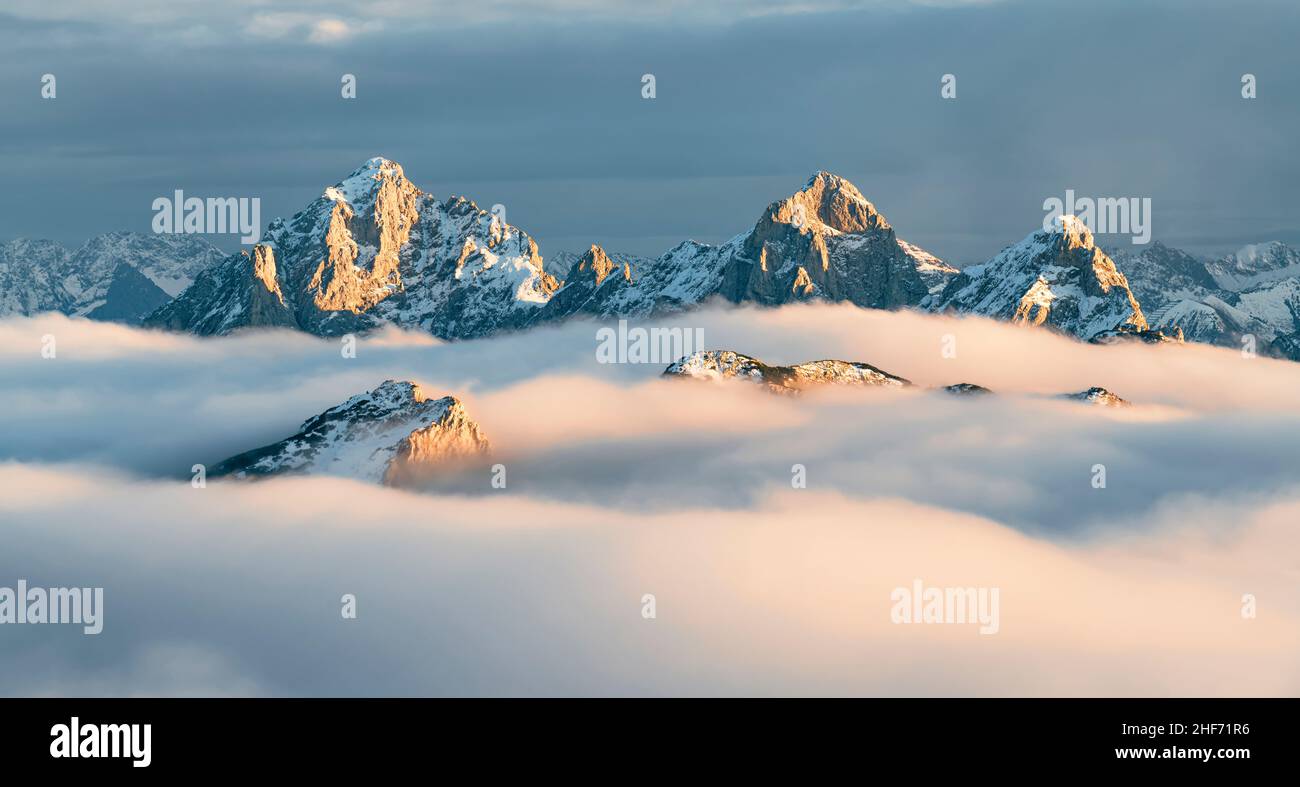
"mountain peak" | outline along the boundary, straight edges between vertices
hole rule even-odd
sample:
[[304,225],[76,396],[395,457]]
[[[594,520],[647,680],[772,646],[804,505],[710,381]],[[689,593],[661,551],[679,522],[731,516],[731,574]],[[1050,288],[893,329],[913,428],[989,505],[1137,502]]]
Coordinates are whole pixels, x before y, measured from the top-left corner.
[[372,194],[385,180],[392,180],[399,184],[409,183],[400,164],[392,160],[381,157],[374,157],[369,159],[338,183],[325,189],[323,196],[335,202],[354,203],[360,198]]
[[819,170],[806,183],[802,189],[784,200],[772,204],[768,211],[776,222],[799,227],[807,226],[833,230],[839,233],[858,233],[870,230],[888,230],[890,226],[876,209],[849,180],[825,170]]
[[[620,265],[609,257],[603,248],[593,243],[588,251],[578,258],[570,267],[568,273],[570,277],[577,275],[594,275],[594,283],[598,288],[610,274]],[[631,266],[623,262],[623,276],[626,281],[631,281]]]
[[451,463],[471,461],[486,454],[490,447],[479,426],[468,415],[462,403],[452,395],[432,399],[416,382],[389,379],[370,391],[358,395],[307,420],[296,434],[279,442],[229,458],[215,467],[212,475],[245,478],[286,473],[315,473],[343,475],[389,485],[413,484]]
[[1047,325],[1086,340],[1128,325],[1135,331],[1148,330],[1146,319],[1125,278],[1111,258],[1095,245],[1093,235],[1084,222],[1071,214],[1055,218],[1050,229],[1039,228],[983,264],[968,266],[925,306],[933,311],[975,313],[1029,325]]
[[378,402],[382,402],[392,405],[407,403],[421,403],[427,401],[429,397],[420,385],[412,381],[405,380],[387,379],[367,395]]
[[854,192],[860,194],[856,188],[848,179],[827,170],[817,170],[808,180],[803,188],[807,189],[818,183],[822,183],[834,187],[846,186]]
[[1059,398],[1105,407],[1129,407],[1131,403],[1103,387],[1095,386],[1086,390],[1075,393],[1065,394]]
[[401,165],[394,161],[380,156],[369,158],[348,177],[365,176],[373,176],[387,174],[404,175]]
[[1093,234],[1084,221],[1071,214],[1066,214],[1053,219],[1052,229],[1049,234],[1062,236],[1064,240],[1064,246],[1068,249],[1082,248],[1087,249],[1095,247]]

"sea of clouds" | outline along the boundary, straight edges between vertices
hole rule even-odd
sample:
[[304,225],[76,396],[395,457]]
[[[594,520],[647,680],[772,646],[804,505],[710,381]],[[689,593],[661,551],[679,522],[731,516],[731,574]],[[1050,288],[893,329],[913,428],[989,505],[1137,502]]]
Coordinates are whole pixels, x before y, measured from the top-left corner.
[[[751,387],[659,379],[664,364],[598,364],[595,324],[576,322],[488,340],[452,343],[395,331],[359,341],[355,358],[343,358],[338,341],[274,331],[208,340],[51,316],[0,320],[0,584],[104,587],[104,633],[85,637],[77,626],[6,626],[0,630],[0,694],[343,695],[505,694],[1294,695],[1300,688],[1300,365],[1202,346],[1097,346],[990,321],[806,304],[776,310],[708,309],[662,323],[702,330],[707,344],[782,364],[829,358],[868,362],[919,384],[910,390],[835,389],[790,399]],[[398,491],[327,476],[190,485],[191,468],[291,435],[306,418],[392,377],[462,397],[507,469],[507,488],[494,490],[488,470],[419,491]],[[890,592],[917,579],[929,585],[999,588],[1000,631],[983,637],[973,625],[895,625]],[[1052,398],[1099,384],[1136,403],[1128,409],[1098,408]],[[998,391],[994,397],[955,397],[926,387],[973,382]],[[357,596],[357,619],[341,618],[342,595]],[[792,488],[792,466],[803,466],[808,488]],[[644,595],[655,595],[656,618],[642,617]],[[1094,488],[1095,465],[1106,465],[1106,488]],[[1256,598],[1257,615],[1242,617],[1244,595]],[[40,356],[49,336],[57,357]]]

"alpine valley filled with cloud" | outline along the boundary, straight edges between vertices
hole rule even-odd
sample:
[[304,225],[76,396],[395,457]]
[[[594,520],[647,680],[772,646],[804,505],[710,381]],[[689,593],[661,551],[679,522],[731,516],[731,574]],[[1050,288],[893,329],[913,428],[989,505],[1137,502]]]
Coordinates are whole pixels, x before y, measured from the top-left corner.
[[[683,241],[655,259],[607,252],[595,244],[552,270],[529,234],[463,197],[438,198],[416,187],[396,161],[369,158],[291,218],[271,220],[257,245],[229,256],[187,235],[106,234],[75,249],[23,239],[5,244],[0,338],[2,575],[105,588],[103,633],[42,626],[6,641],[0,691],[9,694],[1068,694],[1280,694],[1300,688],[1299,552],[1299,254],[1267,241],[1210,261],[1161,245],[1110,254],[1073,215],[1028,231],[986,262],[957,268],[905,240],[850,181],[824,171],[762,208],[753,226],[719,246]],[[903,625],[894,593],[913,586],[997,588],[997,620],[983,625]],[[351,597],[356,615],[340,621],[339,599]],[[1268,612],[1243,616],[1246,596]]]

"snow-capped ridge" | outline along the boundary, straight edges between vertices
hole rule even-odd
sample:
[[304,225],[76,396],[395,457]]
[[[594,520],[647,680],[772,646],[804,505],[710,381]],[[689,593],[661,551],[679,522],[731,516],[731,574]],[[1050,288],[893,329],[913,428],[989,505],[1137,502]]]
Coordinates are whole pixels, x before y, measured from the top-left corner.
[[663,376],[714,380],[737,379],[762,385],[770,391],[780,393],[797,393],[803,390],[824,385],[837,385],[902,387],[911,385],[910,381],[868,364],[829,359],[802,363],[790,366],[770,366],[752,357],[728,350],[705,350],[695,352],[672,363],[663,372]]
[[1095,245],[1092,234],[1081,221],[1066,215],[1049,230],[1039,228],[986,262],[963,269],[938,294],[926,299],[922,307],[931,311],[978,314],[1029,326],[1045,326],[1087,340],[1125,326],[1135,331],[1147,331],[1148,324],[1136,297],[1112,259]]
[[28,315],[51,311],[93,319],[135,324],[189,285],[199,273],[220,261],[226,255],[198,235],[114,231],[97,235],[71,251],[55,241],[19,239],[0,244],[0,316],[11,314]]
[[252,478],[280,474],[315,474],[338,475],[388,485],[402,486],[416,483],[457,464],[480,459],[491,449],[479,426],[468,415],[461,401],[452,395],[434,399],[420,385],[408,380],[388,379],[370,391],[361,393],[304,421],[296,434],[276,443],[232,457],[216,465],[211,474],[216,477]]

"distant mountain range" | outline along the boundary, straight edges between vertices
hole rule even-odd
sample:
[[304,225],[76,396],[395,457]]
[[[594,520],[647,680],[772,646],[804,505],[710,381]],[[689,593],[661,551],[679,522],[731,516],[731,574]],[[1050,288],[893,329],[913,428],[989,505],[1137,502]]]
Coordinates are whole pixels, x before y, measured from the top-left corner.
[[546,263],[531,236],[460,196],[440,201],[416,187],[394,161],[375,157],[335,184],[290,219],[274,219],[254,248],[227,257],[196,235],[104,234],[72,252],[51,242],[19,240],[0,245],[0,315],[50,311],[208,335],[260,327],[290,328],[330,337],[391,324],[448,339],[475,338],[575,317],[644,318],[690,309],[707,301],[777,305],[806,300],[847,301],[864,307],[978,315],[1046,327],[1092,342],[1135,337],[1149,341],[1194,341],[1239,348],[1252,335],[1259,353],[1300,360],[1300,253],[1278,242],[1249,246],[1224,259],[1205,261],[1159,243],[1103,251],[1083,224],[1067,215],[1050,230],[1038,229],[989,260],[960,270],[903,239],[852,183],[829,172],[818,172],[798,192],[769,204],[752,228],[717,246],[685,241],[655,259],[608,252],[594,245],[582,254],[558,254]]
[[73,251],[53,241],[20,239],[0,244],[0,316],[11,314],[27,315],[50,311],[98,319],[136,324],[189,287],[194,278],[227,255],[197,235],[162,235],[115,232],[95,237]]
[[1199,260],[1184,252],[1158,243],[1114,251],[1114,260],[1127,273],[1136,297],[1144,306],[1150,328],[1162,331],[1180,331],[1186,340],[1240,348],[1246,335],[1254,336],[1260,353],[1300,360],[1300,252],[1279,242],[1247,246],[1230,256],[1212,261]]

